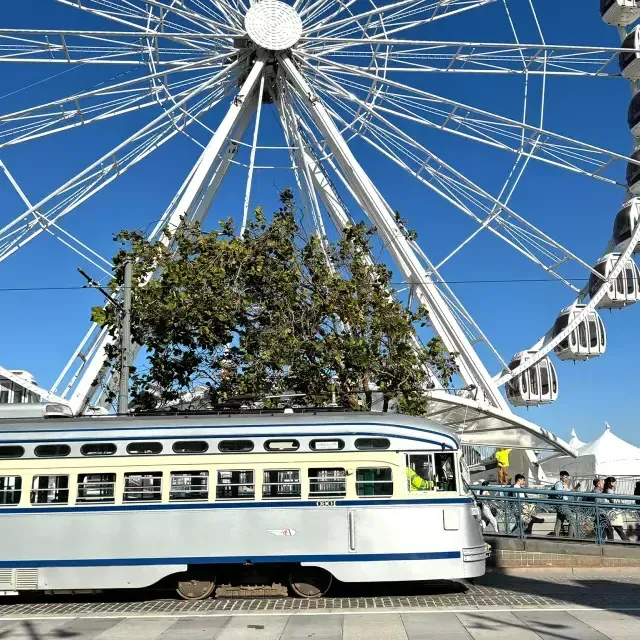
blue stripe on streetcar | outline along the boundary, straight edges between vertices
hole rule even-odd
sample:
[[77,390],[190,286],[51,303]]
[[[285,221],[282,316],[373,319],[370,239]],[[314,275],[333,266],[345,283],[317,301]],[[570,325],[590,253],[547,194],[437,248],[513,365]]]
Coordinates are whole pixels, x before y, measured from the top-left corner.
[[[286,501],[242,502],[228,501],[230,502],[199,503],[145,504],[98,505],[59,506],[35,506],[24,508],[0,508],[0,514],[23,514],[40,515],[44,513],[71,513],[94,512],[133,511],[194,510],[211,509],[281,508],[295,508],[299,507],[310,508],[324,508],[335,509],[341,507],[393,506],[398,505],[429,506],[439,507],[443,505],[460,504],[469,504],[474,501],[470,498],[456,498],[423,500],[417,499],[396,500],[392,499],[376,499],[346,500],[331,498],[320,498],[315,501]],[[317,503],[335,502],[334,506]]]
[[29,560],[0,561],[0,568],[34,568],[57,567],[92,567],[125,566],[172,565],[195,564],[218,564],[257,563],[308,562],[321,563],[354,562],[404,561],[458,559],[462,556],[458,550],[442,552],[371,554],[294,555],[264,556],[185,557],[181,558],[118,558],[94,559]]

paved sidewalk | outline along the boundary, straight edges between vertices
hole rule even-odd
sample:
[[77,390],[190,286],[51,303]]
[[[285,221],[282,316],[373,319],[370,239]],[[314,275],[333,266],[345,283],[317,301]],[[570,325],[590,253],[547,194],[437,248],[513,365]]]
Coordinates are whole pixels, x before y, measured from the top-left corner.
[[254,600],[211,600],[188,602],[158,596],[148,592],[121,592],[89,597],[44,597],[0,600],[0,640],[336,640],[613,640],[633,640],[640,637],[640,575],[623,575],[618,572],[601,572],[576,576],[566,574],[529,572],[524,575],[489,574],[468,588],[456,583],[416,583],[397,585],[341,585],[334,597],[311,601],[290,598]]
[[351,614],[261,615],[161,617],[109,618],[97,617],[18,620],[0,622],[0,638],[8,640],[52,640],[58,637],[79,640],[355,640],[494,640],[626,640],[640,637],[640,620],[633,614],[591,610],[571,611],[499,611],[464,613],[433,612],[421,613],[377,613],[355,612]]

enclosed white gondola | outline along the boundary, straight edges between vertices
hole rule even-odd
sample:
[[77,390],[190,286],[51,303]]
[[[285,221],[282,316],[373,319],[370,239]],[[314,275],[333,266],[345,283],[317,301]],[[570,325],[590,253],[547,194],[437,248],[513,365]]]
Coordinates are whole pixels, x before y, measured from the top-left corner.
[[[554,402],[558,396],[558,381],[555,368],[549,357],[544,357],[507,383],[506,388],[507,399],[514,406],[537,406]],[[518,353],[513,358],[508,368],[512,371],[520,366],[522,362],[536,354],[535,349]]]
[[[628,259],[623,268],[616,278],[607,284],[592,273],[589,280],[589,295],[593,298],[602,286],[607,286],[607,292],[599,302],[597,308],[619,309],[634,303],[640,300],[640,272],[633,259]],[[593,269],[607,279],[620,257],[620,253],[613,252],[600,258]]]
[[[640,220],[640,198],[633,198],[626,202],[616,216],[614,221],[613,232],[613,238],[616,245],[620,250],[624,249],[635,231]],[[634,252],[640,252],[640,243],[635,244]]]
[[636,26],[626,37],[623,41],[621,47],[623,50],[619,55],[619,65],[621,73],[626,79],[633,80],[640,80],[640,54],[638,52],[640,41],[640,28]]
[[[629,190],[633,195],[640,196],[640,164],[636,164],[633,162],[628,162],[627,166],[626,175],[627,186]],[[631,156],[632,160],[640,162],[640,148],[637,148]]]
[[[571,333],[554,348],[555,355],[561,360],[586,360],[604,354],[606,347],[606,334],[604,325],[597,312],[593,309],[578,325]],[[553,339],[561,334],[577,317],[584,309],[586,305],[576,304],[561,311],[554,325],[552,333]]]
[[640,18],[640,0],[600,0],[600,9],[601,15],[605,23],[614,26],[628,26]]
[[628,113],[628,124],[632,134],[636,137],[640,137],[640,93],[636,93],[633,97],[629,106]]

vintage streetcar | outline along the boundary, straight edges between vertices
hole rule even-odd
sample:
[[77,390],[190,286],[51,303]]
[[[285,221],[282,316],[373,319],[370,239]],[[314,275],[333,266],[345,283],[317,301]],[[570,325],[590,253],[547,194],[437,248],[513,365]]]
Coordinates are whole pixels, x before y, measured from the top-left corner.
[[[0,552],[0,591],[6,595],[30,591],[91,591],[158,586],[175,588],[183,598],[196,599],[213,595],[217,585],[283,585],[301,597],[318,597],[328,592],[333,579],[345,582],[401,581],[474,578],[485,573],[486,548],[481,532],[478,510],[461,477],[459,438],[452,431],[432,421],[395,414],[311,411],[294,412],[290,409],[261,412],[88,417],[0,418],[0,520],[5,544]],[[53,407],[46,415],[60,415]]]

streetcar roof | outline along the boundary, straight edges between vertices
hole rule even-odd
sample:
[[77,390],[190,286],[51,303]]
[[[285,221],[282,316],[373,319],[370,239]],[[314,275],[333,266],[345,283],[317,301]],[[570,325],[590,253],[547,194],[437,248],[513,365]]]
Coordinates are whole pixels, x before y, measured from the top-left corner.
[[0,419],[0,441],[15,441],[62,440],[66,438],[95,440],[97,435],[104,440],[144,436],[148,438],[197,437],[283,437],[337,435],[394,436],[413,441],[420,441],[449,449],[458,449],[460,440],[453,431],[431,420],[394,413],[354,412],[319,412],[291,413],[273,412],[214,415],[191,415],[187,414],[163,415],[106,416],[45,419]]

